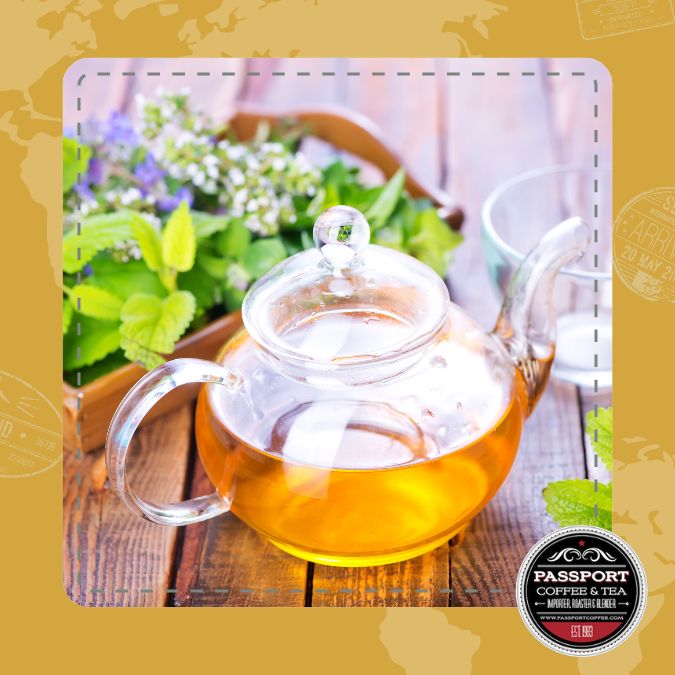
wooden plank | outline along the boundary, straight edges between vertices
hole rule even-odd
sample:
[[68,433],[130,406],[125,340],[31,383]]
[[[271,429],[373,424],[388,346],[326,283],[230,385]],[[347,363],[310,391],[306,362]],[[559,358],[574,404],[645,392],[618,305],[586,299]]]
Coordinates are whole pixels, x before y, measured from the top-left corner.
[[366,607],[393,607],[410,606],[423,607],[448,606],[450,601],[449,584],[449,545],[445,544],[437,549],[414,559],[394,564],[373,567],[355,568],[345,568],[314,565],[312,584],[312,606],[347,607],[351,606]]
[[[176,579],[176,594],[173,602],[177,606],[304,606],[307,580],[307,563],[281,551],[230,513],[199,524],[186,527]],[[213,489],[197,457],[192,486],[191,497],[210,493]]]
[[[457,251],[449,276],[454,298],[487,328],[491,328],[497,316],[499,301],[491,290],[480,238],[481,207],[490,192],[505,180],[527,170],[552,164],[554,159],[551,135],[547,118],[547,99],[542,77],[543,63],[534,59],[509,60],[506,68],[503,61],[492,60],[452,59],[442,62],[438,69],[444,73],[460,72],[460,75],[444,75],[443,115],[447,122],[447,140],[444,155],[448,177],[445,187],[465,211],[466,219],[463,229],[466,241]],[[509,76],[498,76],[496,72],[509,72]],[[485,73],[482,77],[471,73]],[[523,76],[523,72],[536,74]]]
[[[546,85],[551,103],[550,112],[553,132],[556,136],[556,155],[559,163],[582,163],[592,166],[594,154],[599,154],[599,164],[611,165],[612,157],[612,140],[611,136],[612,122],[611,83],[605,74],[602,66],[591,60],[556,58],[545,60],[545,71],[552,74],[546,77]],[[593,139],[595,129],[599,129],[598,140]],[[572,75],[573,71],[584,75]],[[596,88],[594,80],[599,81]]]
[[[131,513],[118,497],[108,489],[97,490],[95,472],[101,457],[102,450],[83,455],[80,461],[75,453],[67,452],[64,463],[64,589],[73,600],[86,606],[164,606],[170,579],[177,530],[148,522]],[[135,489],[144,497],[163,502],[180,500],[183,494],[192,427],[192,405],[185,405],[148,426],[139,432],[130,453],[129,474]]]
[[247,75],[245,86],[240,95],[239,100],[282,108],[298,108],[337,103],[339,94],[336,82],[338,76],[325,76],[323,72],[335,72],[338,63],[338,59],[270,58],[252,58],[246,60],[246,69],[248,73],[258,73],[258,75]]
[[526,423],[519,451],[510,474],[498,494],[470,525],[461,544],[453,548],[451,562],[452,606],[515,606],[515,581],[521,561],[533,544],[556,526],[546,511],[541,491],[549,482],[584,475],[584,453],[579,422],[576,391],[573,385],[552,381],[532,416]]
[[[441,146],[438,141],[441,127],[441,113],[439,104],[440,86],[440,76],[421,74],[435,72],[435,59],[348,59],[340,63],[341,76],[338,81],[340,96],[338,103],[364,115],[377,125],[392,146],[403,158],[407,166],[421,178],[438,186],[441,181]],[[358,72],[359,76],[346,76],[346,72]],[[375,75],[371,73],[384,73],[384,75]]]
[[[509,62],[452,60],[445,64],[444,71],[461,73],[447,76],[445,101],[448,131],[446,153],[449,190],[466,211],[465,240],[450,271],[450,281],[455,299],[488,329],[494,321],[500,304],[497,296],[487,290],[491,283],[487,274],[480,237],[481,207],[488,194],[503,181],[522,172],[555,163],[554,137],[550,127],[548,94],[545,83],[546,64],[538,60],[514,60]],[[513,606],[515,577],[524,554],[542,535],[556,527],[546,513],[541,491],[549,481],[584,475],[584,459],[575,387],[552,381],[525,428],[519,452],[510,475],[496,497],[470,525],[461,544],[453,548],[451,556],[452,606]]]

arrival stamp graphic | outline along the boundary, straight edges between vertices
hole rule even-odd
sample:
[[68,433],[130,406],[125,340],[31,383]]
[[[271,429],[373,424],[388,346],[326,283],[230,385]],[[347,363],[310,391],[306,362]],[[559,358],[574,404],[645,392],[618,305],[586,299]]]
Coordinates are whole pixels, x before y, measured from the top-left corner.
[[653,189],[637,196],[622,209],[615,222],[613,241],[615,265],[620,278],[628,287],[646,300],[653,301],[675,302],[675,187]]
[[619,536],[600,528],[584,526],[563,528],[544,537],[529,552],[521,565],[516,584],[517,605],[522,618],[527,627],[540,642],[557,652],[574,656],[589,656],[609,651],[621,643],[632,633],[644,614],[647,590],[645,572],[635,552]]
[[62,457],[61,430],[61,420],[58,410],[45,396],[25,381],[4,371],[0,371],[0,477],[24,477],[34,475],[53,467]]
[[675,15],[673,11],[672,0],[576,0],[577,9],[582,37],[586,39],[592,39],[630,32],[672,24],[675,20]]

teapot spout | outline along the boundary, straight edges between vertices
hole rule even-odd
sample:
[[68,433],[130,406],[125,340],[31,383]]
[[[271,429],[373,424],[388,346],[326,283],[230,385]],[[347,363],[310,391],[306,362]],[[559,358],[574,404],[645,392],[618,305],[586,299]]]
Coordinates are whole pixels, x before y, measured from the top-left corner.
[[581,257],[590,243],[590,228],[580,217],[573,217],[562,222],[548,232],[523,260],[511,279],[493,334],[499,340],[503,343],[523,378],[527,393],[528,415],[532,412],[547,384],[555,351],[556,327],[556,316],[553,290],[556,277],[563,266]]

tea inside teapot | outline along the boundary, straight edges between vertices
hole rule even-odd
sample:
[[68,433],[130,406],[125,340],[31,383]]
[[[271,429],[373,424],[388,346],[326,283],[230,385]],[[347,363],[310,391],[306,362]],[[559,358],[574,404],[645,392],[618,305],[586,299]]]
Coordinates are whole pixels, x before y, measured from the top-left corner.
[[[446,324],[417,361],[385,382],[327,387],[300,380],[276,367],[244,330],[221,351],[216,361],[247,375],[241,389],[233,393],[216,386],[205,387],[199,398],[196,423],[199,453],[210,479],[223,495],[232,495],[232,511],[286,551],[317,562],[346,565],[380,564],[428,551],[453,535],[490,499],[512,466],[524,418],[525,388],[482,331],[465,316],[451,311]],[[340,333],[340,344],[350,344],[350,331],[357,335],[364,329],[360,320],[354,320],[353,328]]]
[[[334,207],[321,214],[314,228],[315,248],[288,258],[252,286],[243,303],[244,326],[221,350],[214,363],[185,359],[166,363],[143,378],[123,401],[110,427],[107,452],[111,481],[130,507],[151,520],[167,524],[188,524],[230,510],[285,551],[312,561],[336,565],[376,565],[411,558],[440,545],[466,526],[498,490],[513,463],[524,423],[546,384],[555,347],[550,294],[556,272],[588,244],[588,229],[580,219],[571,219],[553,229],[520,265],[493,333],[485,332],[461,309],[451,302],[444,282],[421,262],[399,252],[368,244],[369,228],[364,216],[350,207]],[[130,439],[140,420],[155,401],[176,386],[193,381],[203,382],[196,409],[195,427],[200,458],[217,492],[178,504],[157,505],[140,499],[129,486],[124,467]]]

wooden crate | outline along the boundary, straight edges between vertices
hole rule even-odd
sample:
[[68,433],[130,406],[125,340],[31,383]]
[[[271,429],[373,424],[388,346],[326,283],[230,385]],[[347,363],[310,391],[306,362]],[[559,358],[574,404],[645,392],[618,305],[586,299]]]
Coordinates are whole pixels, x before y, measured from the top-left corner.
[[[311,135],[365,160],[380,169],[386,178],[391,177],[402,165],[401,159],[388,145],[374,125],[364,117],[337,107],[308,110],[267,110],[251,106],[241,106],[229,122],[239,138],[245,140],[253,137],[260,123],[266,123],[272,126],[283,124],[287,119],[293,119],[309,128]],[[129,364],[77,389],[64,381],[63,392],[64,446],[68,450],[80,449],[84,453],[99,447],[104,443],[112,416],[125,394],[146,372],[137,364]],[[241,316],[237,313],[219,319],[181,340],[170,358],[192,357],[210,359],[240,324]],[[406,169],[406,188],[412,196],[428,198],[439,209],[439,213],[453,229],[460,229],[464,215],[451,197],[441,189],[426,185]],[[163,400],[150,411],[144,422],[155,419],[195,397],[198,389],[198,385],[181,387],[176,395]]]

